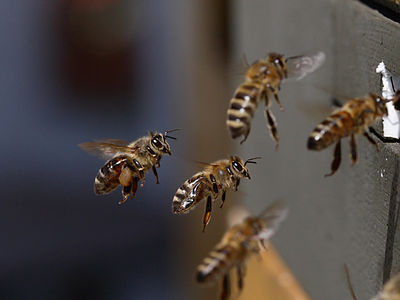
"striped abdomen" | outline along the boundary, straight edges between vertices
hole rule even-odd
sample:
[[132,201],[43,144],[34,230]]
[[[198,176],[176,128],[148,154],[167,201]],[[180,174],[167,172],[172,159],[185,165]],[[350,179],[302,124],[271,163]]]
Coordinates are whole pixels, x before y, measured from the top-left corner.
[[351,134],[354,126],[354,121],[350,113],[344,110],[341,110],[335,113],[334,113],[317,126],[311,134],[308,140],[307,147],[312,150],[319,150],[323,149],[336,142],[340,139]]
[[261,89],[261,84],[255,83],[244,83],[236,90],[234,95],[230,102],[230,106],[227,113],[227,126],[232,138],[236,138],[242,135],[244,135],[246,138],[250,131],[250,125],[256,109],[259,102]]
[[197,268],[196,273],[196,278],[197,282],[201,283],[212,282],[217,280],[229,272],[232,267],[240,263],[237,258],[240,256],[239,249],[235,248],[228,244],[224,246],[218,247],[218,246],[212,251],[209,254]]
[[99,170],[95,179],[94,189],[96,194],[106,194],[112,191],[120,184],[119,177],[121,173],[122,167],[126,164],[127,158],[123,156],[119,156],[110,160]]
[[193,208],[202,200],[206,197],[207,186],[207,179],[201,174],[196,174],[190,179],[185,181],[181,187],[177,190],[174,196],[172,206],[172,210],[174,214],[181,214],[187,212]]

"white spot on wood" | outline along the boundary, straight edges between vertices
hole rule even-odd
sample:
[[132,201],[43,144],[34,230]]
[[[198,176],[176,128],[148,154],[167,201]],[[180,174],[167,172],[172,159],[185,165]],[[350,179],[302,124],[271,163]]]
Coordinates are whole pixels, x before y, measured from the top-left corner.
[[[387,70],[385,65],[383,61],[377,66],[376,71],[377,73],[381,73],[382,85],[382,96],[387,99],[392,99],[396,91],[400,89],[400,78],[393,75]],[[386,104],[388,111],[388,116],[383,118],[383,132],[385,137],[400,138],[400,112],[395,109],[392,102]]]

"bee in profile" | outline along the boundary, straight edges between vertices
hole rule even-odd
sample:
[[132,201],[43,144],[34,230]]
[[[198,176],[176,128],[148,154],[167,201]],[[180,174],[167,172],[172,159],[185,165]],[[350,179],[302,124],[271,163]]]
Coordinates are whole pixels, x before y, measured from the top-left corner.
[[250,179],[248,168],[245,166],[249,163],[257,163],[253,161],[260,158],[259,157],[251,158],[245,161],[240,156],[231,156],[230,158],[216,161],[210,164],[206,164],[205,169],[197,173],[183,183],[183,184],[177,191],[174,196],[172,206],[172,212],[175,214],[183,214],[188,212],[192,209],[204,199],[206,199],[206,207],[203,222],[203,233],[210,220],[212,207],[212,200],[217,200],[220,195],[222,200],[221,209],[226,198],[226,191],[229,189],[237,191],[241,178],[246,178]]
[[286,79],[300,79],[319,68],[325,60],[325,53],[319,52],[314,55],[290,57],[285,60],[282,55],[274,53],[269,54],[265,59],[258,60],[249,67],[245,75],[245,80],[235,91],[228,110],[226,124],[232,138],[244,137],[241,142],[242,143],[246,140],[250,132],[251,122],[257,107],[263,99],[265,102],[265,115],[271,136],[275,141],[277,147],[279,144],[279,138],[275,118],[270,110],[270,98],[272,94],[282,111],[283,109],[278,94],[281,83]]
[[130,195],[134,197],[136,193],[139,181],[141,181],[140,186],[143,187],[145,180],[145,172],[151,168],[156,178],[156,183],[159,184],[159,180],[156,168],[160,168],[160,161],[163,155],[171,155],[170,146],[165,138],[177,139],[167,134],[179,129],[175,129],[164,132],[164,134],[150,131],[148,135],[140,138],[130,143],[122,140],[104,140],[93,142],[88,142],[78,145],[83,149],[94,155],[109,159],[102,168],[98,172],[94,184],[94,190],[97,195],[107,194],[111,192],[120,185],[122,185],[122,200],[117,204],[121,204],[127,201]]
[[209,283],[214,283],[222,278],[222,288],[220,298],[222,300],[228,299],[230,292],[230,283],[229,274],[231,269],[235,268],[237,272],[238,284],[239,291],[243,289],[243,276],[245,272],[245,265],[248,258],[253,254],[259,254],[261,250],[261,246],[265,249],[264,241],[268,240],[276,231],[280,224],[287,215],[287,210],[281,202],[276,202],[269,206],[257,217],[248,217],[238,224],[229,229],[225,234],[222,239],[197,268],[195,277],[197,282],[202,284]]
[[367,132],[367,129],[376,122],[388,114],[386,103],[392,100],[395,104],[400,98],[400,94],[398,91],[393,99],[387,99],[372,93],[362,98],[349,99],[342,107],[335,110],[332,114],[316,127],[309,137],[307,144],[308,149],[313,150],[323,150],[335,142],[334,159],[331,165],[331,172],[324,176],[332,176],[338,169],[341,162],[341,140],[343,137],[350,136],[351,159],[353,166],[357,161],[357,153],[355,135],[364,135],[376,148],[379,151],[378,145]]

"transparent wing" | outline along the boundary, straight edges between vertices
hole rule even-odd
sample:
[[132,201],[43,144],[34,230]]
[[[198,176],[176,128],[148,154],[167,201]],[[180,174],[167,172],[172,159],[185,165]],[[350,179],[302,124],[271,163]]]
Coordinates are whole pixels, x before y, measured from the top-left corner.
[[[133,149],[124,145],[121,145],[121,143],[128,145],[129,143],[125,141],[117,140],[103,140],[101,141],[91,142],[87,142],[79,144],[79,147],[91,154],[95,155],[99,157],[107,159],[112,157],[116,155],[117,154],[132,152]],[[119,144],[114,143],[111,141],[119,141]]]
[[298,80],[313,72],[317,69],[324,63],[325,59],[325,55],[322,51],[312,55],[307,55],[292,57],[287,58],[286,61],[288,78]]
[[127,146],[131,143],[125,140],[117,139],[101,139],[99,140],[95,140],[95,142],[103,143],[112,144],[120,146]]
[[265,228],[261,231],[257,237],[257,239],[264,240],[268,239],[275,233],[282,222],[287,216],[288,210],[283,201],[280,200],[275,202],[269,206],[258,216],[265,224]]

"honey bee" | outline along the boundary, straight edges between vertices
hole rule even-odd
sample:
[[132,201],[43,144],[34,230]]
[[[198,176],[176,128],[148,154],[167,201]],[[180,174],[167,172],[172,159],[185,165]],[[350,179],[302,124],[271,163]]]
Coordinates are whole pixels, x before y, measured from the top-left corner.
[[98,172],[94,184],[94,190],[96,195],[101,195],[110,193],[120,185],[122,185],[122,200],[117,204],[122,204],[127,201],[130,195],[134,197],[136,193],[139,181],[141,181],[140,187],[143,187],[145,180],[145,172],[151,168],[156,178],[156,183],[159,184],[158,174],[156,168],[160,168],[160,161],[163,155],[171,155],[170,146],[165,138],[177,139],[167,134],[179,129],[176,129],[167,131],[163,134],[158,132],[149,132],[147,136],[142,137],[130,143],[122,140],[104,140],[79,144],[81,148],[92,154],[109,159],[102,168]]
[[238,224],[230,228],[225,234],[222,239],[197,268],[195,277],[197,282],[202,284],[209,283],[214,283],[223,277],[220,299],[223,300],[228,298],[230,294],[230,283],[229,274],[231,269],[235,268],[237,272],[238,284],[239,291],[243,289],[243,278],[245,271],[245,265],[248,258],[253,254],[259,254],[261,250],[261,245],[265,250],[264,242],[270,238],[276,231],[280,224],[287,215],[287,210],[282,202],[278,201],[269,206],[257,217],[248,217]]
[[245,75],[245,80],[236,90],[232,99],[231,99],[229,108],[227,112],[227,127],[230,134],[233,139],[243,136],[242,143],[246,140],[250,132],[251,122],[257,107],[262,100],[265,99],[265,113],[271,137],[275,140],[277,147],[279,144],[279,138],[275,118],[270,110],[270,96],[273,95],[281,110],[283,110],[278,94],[282,82],[287,78],[300,79],[319,68],[325,60],[325,53],[319,52],[314,55],[290,57],[285,60],[282,55],[275,53],[271,53],[264,59],[257,60],[250,66]]
[[393,99],[387,99],[372,93],[362,98],[349,99],[342,107],[335,110],[332,114],[316,127],[309,137],[307,144],[308,149],[313,150],[321,150],[335,143],[334,158],[331,165],[331,173],[324,176],[331,176],[338,170],[341,160],[341,140],[343,137],[350,136],[351,159],[353,166],[357,161],[357,153],[355,136],[363,134],[368,140],[371,143],[375,146],[377,151],[379,151],[378,145],[372,137],[367,133],[367,129],[373,124],[388,114],[386,103],[392,100],[395,104],[400,98],[400,93],[397,93]]
[[381,292],[375,297],[371,300],[400,300],[400,273],[397,273],[396,275],[392,277],[389,281],[386,282]]
[[210,164],[206,164],[206,167],[201,171],[193,175],[190,179],[186,180],[180,188],[175,193],[172,204],[172,212],[175,214],[183,214],[188,212],[192,209],[204,199],[207,199],[205,212],[203,220],[203,233],[210,220],[212,207],[212,200],[216,200],[220,195],[222,200],[221,209],[226,199],[226,190],[231,189],[237,191],[241,178],[246,178],[250,179],[248,168],[245,166],[249,163],[257,163],[253,161],[260,158],[259,157],[251,158],[245,161],[240,156],[232,156],[228,159],[224,159],[216,161]]

